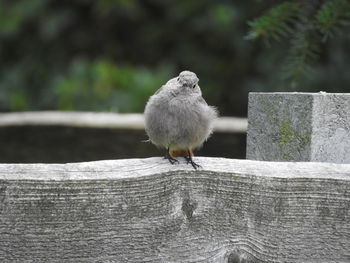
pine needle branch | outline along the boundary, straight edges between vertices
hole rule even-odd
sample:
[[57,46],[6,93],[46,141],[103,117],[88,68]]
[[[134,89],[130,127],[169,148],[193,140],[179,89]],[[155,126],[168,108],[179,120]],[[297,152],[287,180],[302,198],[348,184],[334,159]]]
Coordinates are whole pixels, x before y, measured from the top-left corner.
[[291,88],[296,91],[300,83],[301,78],[309,76],[313,73],[313,69],[312,65],[316,62],[319,56],[320,47],[319,45],[319,41],[316,40],[318,36],[315,36],[313,31],[306,30],[298,32],[298,33],[292,41],[292,45],[289,52],[282,69],[282,77],[290,82]]
[[304,1],[287,1],[277,5],[269,10],[261,16],[248,23],[250,30],[245,39],[261,39],[269,45],[269,40],[280,40],[283,36],[289,43],[289,51],[282,68],[282,77],[290,82],[293,90],[297,89],[301,79],[312,75],[315,62],[317,61],[320,53],[322,43],[342,32],[342,27],[350,24],[350,0],[308,0]]
[[265,14],[247,23],[250,27],[250,31],[245,38],[249,40],[254,39],[262,38],[268,44],[270,39],[279,40],[283,37],[290,35],[293,31],[292,25],[298,13],[298,4],[293,2],[284,2],[275,7],[271,9]]
[[323,35],[322,41],[326,41],[330,38],[332,38],[341,32],[340,26],[350,25],[350,4],[348,0],[332,0],[324,3],[320,8],[317,13],[315,17],[316,21],[316,25],[318,29]]
[[317,0],[309,0],[309,1],[302,3],[300,11],[298,15],[298,21],[295,26],[294,35],[290,41],[291,43],[289,52],[282,70],[282,77],[289,81],[293,90],[297,90],[301,78],[310,76],[313,72],[313,68],[312,65],[318,60],[320,49],[320,35],[315,29],[315,25],[313,18],[318,9]]

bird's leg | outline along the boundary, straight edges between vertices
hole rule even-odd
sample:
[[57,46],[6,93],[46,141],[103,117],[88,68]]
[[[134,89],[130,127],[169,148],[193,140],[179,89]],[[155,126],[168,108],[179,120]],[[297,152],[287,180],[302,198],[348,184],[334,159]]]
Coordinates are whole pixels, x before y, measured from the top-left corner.
[[201,166],[194,162],[192,158],[193,153],[191,152],[193,151],[189,150],[187,151],[188,155],[189,156],[185,156],[185,158],[187,162],[188,165],[190,163],[196,171],[198,169],[196,168],[201,168]]
[[164,159],[166,159],[172,164],[179,163],[179,161],[171,156],[170,151],[169,153],[169,148],[168,146],[166,153],[164,157]]

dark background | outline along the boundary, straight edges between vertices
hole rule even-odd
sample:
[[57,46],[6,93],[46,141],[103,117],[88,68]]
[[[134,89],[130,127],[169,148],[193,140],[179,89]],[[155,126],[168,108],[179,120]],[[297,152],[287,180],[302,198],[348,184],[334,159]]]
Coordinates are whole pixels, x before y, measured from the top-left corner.
[[[145,131],[139,130],[114,129],[100,128],[82,128],[62,126],[31,126],[26,125],[21,127],[16,126],[10,127],[0,127],[0,138],[2,138],[2,143],[0,149],[0,163],[61,163],[110,159],[131,158],[141,158],[157,156],[165,156],[165,150],[157,148],[149,142],[144,141],[148,139]],[[245,159],[246,135],[241,133],[233,133],[215,132],[202,148],[195,151],[195,156],[223,157]]]
[[222,115],[246,116],[247,108],[247,94],[251,91],[306,91],[349,92],[350,88],[349,27],[342,28],[342,33],[321,45],[319,61],[313,67],[313,72],[307,75],[297,88],[292,89],[290,83],[282,79],[280,72],[290,44],[288,40],[274,43],[269,47],[258,41],[244,40],[249,30],[248,22],[261,15],[267,10],[282,1],[221,1],[207,0],[203,1],[187,0],[172,1],[168,0],[29,0],[0,0],[0,111],[55,110],[107,111],[124,112],[142,112],[147,99],[162,84],[183,70],[188,69],[197,73],[204,96],[209,104],[216,105]]

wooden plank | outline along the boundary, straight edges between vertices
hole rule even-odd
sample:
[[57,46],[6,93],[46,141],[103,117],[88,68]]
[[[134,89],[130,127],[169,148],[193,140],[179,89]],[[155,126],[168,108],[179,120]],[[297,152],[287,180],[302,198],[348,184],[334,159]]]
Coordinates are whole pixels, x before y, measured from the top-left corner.
[[0,164],[0,262],[238,262],[350,262],[350,164],[271,162],[195,157],[195,161],[202,165],[202,169],[196,171],[182,160],[180,165],[171,165],[161,158],[129,159],[67,164]]

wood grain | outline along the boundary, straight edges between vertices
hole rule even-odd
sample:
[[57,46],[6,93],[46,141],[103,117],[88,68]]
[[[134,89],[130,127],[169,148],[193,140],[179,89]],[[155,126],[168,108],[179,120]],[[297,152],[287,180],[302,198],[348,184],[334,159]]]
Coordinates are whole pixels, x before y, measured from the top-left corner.
[[182,160],[180,165],[171,165],[161,158],[131,159],[65,164],[0,164],[0,262],[201,262],[328,262],[350,262],[350,164],[271,162],[194,157],[203,168],[196,171]]

